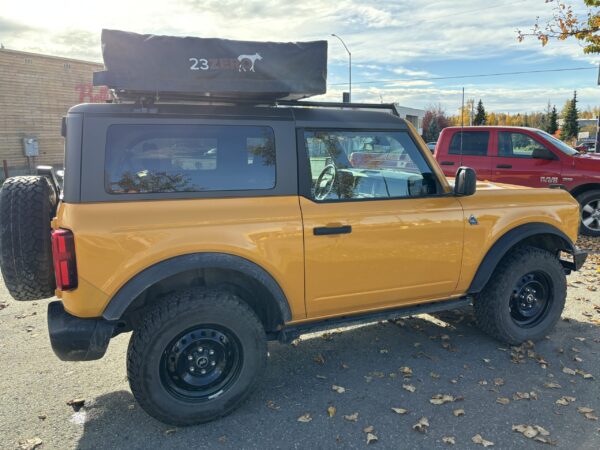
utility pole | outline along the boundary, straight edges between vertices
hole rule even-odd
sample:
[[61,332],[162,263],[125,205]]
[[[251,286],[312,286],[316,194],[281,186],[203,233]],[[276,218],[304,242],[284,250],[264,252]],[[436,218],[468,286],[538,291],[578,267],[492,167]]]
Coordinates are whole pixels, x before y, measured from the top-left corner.
[[349,57],[348,70],[349,76],[349,80],[348,85],[349,83],[349,89],[348,102],[351,102],[351,86],[352,88],[351,81],[352,83],[351,66],[352,62],[351,53],[342,38],[335,34],[331,34],[331,36],[335,37],[340,40],[340,41],[344,47],[347,52]]

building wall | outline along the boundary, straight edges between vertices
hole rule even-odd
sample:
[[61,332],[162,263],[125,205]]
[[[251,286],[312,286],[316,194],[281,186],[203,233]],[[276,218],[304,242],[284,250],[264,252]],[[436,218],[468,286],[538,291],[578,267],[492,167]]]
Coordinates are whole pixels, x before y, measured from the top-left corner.
[[[61,120],[71,106],[84,102],[103,102],[109,98],[109,93],[106,87],[92,87],[92,73],[103,69],[102,64],[3,49],[0,49],[0,160],[6,160],[10,176],[31,172],[39,164],[62,166],[64,154],[64,143],[61,134]],[[23,140],[26,137],[38,138],[39,157],[25,158]],[[4,178],[4,173],[0,168],[0,178]]]

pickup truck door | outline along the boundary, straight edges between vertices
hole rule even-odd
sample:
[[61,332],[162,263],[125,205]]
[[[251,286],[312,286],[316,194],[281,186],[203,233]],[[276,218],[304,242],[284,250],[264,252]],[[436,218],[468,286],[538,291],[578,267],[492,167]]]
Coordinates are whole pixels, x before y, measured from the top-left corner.
[[561,162],[558,156],[553,160],[532,158],[533,150],[537,148],[546,148],[553,154],[555,153],[546,145],[544,140],[526,131],[499,131],[495,140],[497,144],[492,158],[492,181],[504,183],[534,187],[547,187],[552,184],[561,184]]
[[467,166],[473,168],[476,172],[478,180],[490,180],[491,172],[491,148],[492,144],[489,131],[475,131],[467,130],[462,132],[458,129],[454,129],[451,134],[442,133],[442,141],[436,157],[443,171],[446,176],[453,177],[460,166]]
[[[303,219],[305,255],[305,276],[307,317],[319,317],[398,306],[422,301],[447,298],[455,293],[461,267],[464,223],[462,206],[456,198],[446,194],[418,195],[418,191],[406,190],[405,175],[414,178],[416,185],[426,177],[435,184],[435,175],[407,132],[303,130],[299,134],[300,174],[302,182],[300,202]],[[323,197],[323,188],[327,191],[327,180],[332,172],[326,165],[335,165],[338,179],[330,194]],[[385,143],[383,150],[376,154],[373,142]],[[402,168],[393,169],[395,162]]]

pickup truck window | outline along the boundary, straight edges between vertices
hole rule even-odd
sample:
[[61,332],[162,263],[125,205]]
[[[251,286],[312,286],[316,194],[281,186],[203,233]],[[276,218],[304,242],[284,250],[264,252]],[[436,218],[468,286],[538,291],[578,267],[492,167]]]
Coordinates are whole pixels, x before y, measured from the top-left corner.
[[313,130],[304,132],[304,140],[309,160],[312,198],[319,201],[415,197],[437,194],[437,180],[431,169],[407,132],[391,131],[352,131],[330,130]]
[[469,131],[459,132],[461,131],[455,133],[452,137],[449,148],[449,154],[460,155],[460,154],[470,156],[487,156],[489,139],[489,131]]
[[578,154],[579,152],[566,144],[562,141],[551,135],[541,130],[536,132],[543,138],[548,141],[564,153],[571,156]]
[[275,155],[274,132],[270,127],[258,126],[169,125],[144,125],[124,124],[109,126],[107,134],[105,168],[105,188],[108,193],[115,194],[213,191],[269,189],[275,187]]
[[531,158],[535,148],[545,148],[544,146],[525,133],[517,132],[499,132],[498,137],[498,156],[503,157]]

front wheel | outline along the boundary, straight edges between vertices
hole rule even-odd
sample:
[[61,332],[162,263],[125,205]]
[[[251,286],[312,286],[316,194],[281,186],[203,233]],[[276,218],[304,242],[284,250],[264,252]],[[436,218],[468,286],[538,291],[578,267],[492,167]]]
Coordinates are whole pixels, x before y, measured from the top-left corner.
[[536,247],[522,247],[511,251],[499,264],[487,285],[474,301],[474,309],[477,322],[480,328],[489,335],[509,344],[519,344],[527,340],[535,341],[542,338],[553,328],[560,317],[564,308],[566,296],[566,279],[564,271],[556,255]]
[[171,295],[147,312],[141,325],[134,330],[128,350],[128,376],[132,392],[138,402],[146,412],[160,421],[174,425],[183,426],[206,422],[226,415],[238,407],[248,396],[258,380],[266,364],[267,349],[265,332],[261,323],[251,308],[237,297],[227,292],[197,289],[181,291]]
[[600,190],[593,190],[591,191],[587,191],[577,196],[577,201],[580,203],[581,217],[580,233],[585,235],[592,236],[600,236]]

